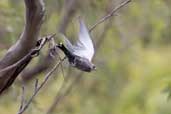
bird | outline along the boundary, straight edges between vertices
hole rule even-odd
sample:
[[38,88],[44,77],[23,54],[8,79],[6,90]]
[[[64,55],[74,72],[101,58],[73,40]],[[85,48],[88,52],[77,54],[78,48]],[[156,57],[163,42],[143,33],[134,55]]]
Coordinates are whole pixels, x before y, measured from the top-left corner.
[[94,55],[95,51],[94,47],[93,42],[90,37],[89,32],[84,22],[80,17],[79,19],[79,26],[78,41],[73,45],[64,34],[62,34],[64,41],[64,43],[60,42],[61,43],[57,44],[57,47],[62,50],[68,59],[70,65],[78,69],[86,72],[90,72],[96,69],[96,66],[92,63],[92,59]]

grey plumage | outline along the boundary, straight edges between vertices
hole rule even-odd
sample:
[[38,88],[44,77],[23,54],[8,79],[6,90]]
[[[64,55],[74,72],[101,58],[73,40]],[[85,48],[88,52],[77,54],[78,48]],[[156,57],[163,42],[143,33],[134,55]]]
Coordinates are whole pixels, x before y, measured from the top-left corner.
[[82,19],[79,19],[80,29],[78,37],[79,37],[78,40],[75,45],[72,45],[70,41],[63,35],[64,37],[63,36],[65,44],[65,45],[61,43],[58,46],[65,54],[66,55],[68,59],[70,64],[75,67],[81,70],[88,72],[93,71],[91,70],[95,69],[95,66],[91,61],[94,55],[94,48],[93,43],[91,39],[87,28]]

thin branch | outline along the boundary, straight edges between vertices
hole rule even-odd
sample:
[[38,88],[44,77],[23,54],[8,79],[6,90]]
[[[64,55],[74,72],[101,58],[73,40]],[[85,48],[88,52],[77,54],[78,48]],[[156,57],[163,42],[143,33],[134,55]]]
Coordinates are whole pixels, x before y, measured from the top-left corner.
[[12,84],[18,75],[30,62],[34,57],[38,56],[40,51],[42,48],[46,43],[48,41],[53,37],[54,37],[55,34],[48,36],[41,39],[37,41],[36,47],[33,49],[25,56],[20,60],[14,64],[11,65],[5,68],[0,70],[0,84],[1,82],[0,90],[0,94]]
[[[35,46],[38,39],[39,34],[40,30],[43,20],[45,10],[43,0],[25,0],[25,4],[26,10],[25,19],[26,19],[24,28],[22,33],[20,37],[14,45],[10,47],[10,48],[5,55],[0,61],[0,93],[1,93],[11,85],[14,81],[18,75],[29,63],[33,57],[30,55],[28,54],[34,54],[34,51],[36,54],[38,50],[31,50],[36,47]],[[16,63],[18,64],[20,65],[16,65]]]
[[[21,73],[22,81],[27,82],[28,82],[39,74],[49,70],[50,69],[51,69],[54,64],[54,58],[50,55],[52,54],[48,52],[46,56],[44,56],[40,57],[41,63],[40,62],[33,67],[31,68],[27,68],[29,69],[23,70],[25,71]],[[78,9],[79,5],[79,0],[64,0],[64,4],[63,8],[59,17],[61,17],[60,20],[59,24],[58,29],[57,31],[61,33],[64,33],[65,34],[66,29],[68,26],[70,21],[73,17],[77,11],[76,9]],[[56,57],[59,55],[54,55],[54,57]]]
[[28,54],[31,49],[34,48],[35,45],[39,35],[40,29],[44,18],[45,9],[44,5],[43,0],[25,0],[26,13],[25,16],[26,22],[25,20],[25,25],[20,37],[14,45],[10,47],[10,48],[7,52],[5,56],[0,61],[0,69],[2,69],[6,67],[15,63],[22,58],[27,54]]
[[25,96],[24,98],[25,94],[25,88],[23,84],[22,89],[21,98],[21,102],[20,107],[18,113],[19,114],[19,113],[23,108],[25,100]]
[[39,81],[37,78],[35,81],[34,91],[35,93],[38,88],[38,85]]
[[[65,59],[67,57],[64,57],[59,63],[55,65],[51,71],[47,73],[47,76],[46,74],[44,81],[39,85],[41,86],[36,87],[38,86],[34,86],[38,89],[35,89],[35,91],[31,97],[23,108],[18,114],[22,114],[28,107],[32,101],[33,99],[40,90],[45,84],[48,80],[49,78],[52,74],[60,65]],[[55,106],[71,91],[73,86],[76,82],[80,80],[83,74],[82,71],[81,73],[77,75],[72,83],[68,86],[64,92],[58,95],[57,96],[57,100],[55,102]],[[116,11],[120,9],[120,8],[124,6],[132,0],[128,0],[122,3],[117,7],[113,9],[111,13],[110,13],[106,16],[104,17],[99,21],[92,26],[89,31],[91,32],[95,27],[103,22],[114,15]],[[51,112],[51,109],[49,109],[49,111],[47,113]],[[37,80],[37,84],[34,85],[38,85],[38,81]]]
[[[66,88],[67,89],[64,89],[67,82],[64,82],[62,85],[62,86],[57,94],[54,99],[54,101],[50,106],[47,112],[45,113],[47,114],[51,114],[61,101],[71,92],[75,84],[77,84],[82,78],[84,74],[84,72],[80,72],[80,73],[76,75],[72,81]],[[112,23],[107,23],[102,34],[100,36],[98,41],[97,42],[96,47],[96,51],[95,55],[96,57],[96,53],[98,52],[100,46],[105,38],[106,32],[109,28],[111,24]],[[70,73],[68,73],[66,77],[67,78]]]
[[28,56],[29,56],[33,57],[37,55],[38,53],[43,47],[47,42],[48,41],[52,39],[50,38],[52,38],[57,34],[52,34],[54,35],[50,35],[42,38],[38,40],[35,48],[30,51],[31,52],[27,54],[27,55],[17,62],[3,69],[0,69],[0,76],[1,78],[1,74],[6,71],[8,71],[8,70],[17,66],[21,64],[22,60]]
[[131,0],[127,0],[123,2],[112,10],[110,13],[103,17],[93,25],[90,27],[89,32],[90,32],[98,25],[102,23],[111,17],[114,16],[117,11],[126,5],[130,2],[131,2]]
[[[17,114],[23,114],[23,113],[28,107],[31,103],[34,98],[40,90],[45,84],[48,80],[49,78],[60,65],[66,58],[64,57],[63,59],[52,68],[50,72],[47,73],[42,83],[37,87],[36,86],[37,90],[36,88],[33,94],[28,101],[24,106],[20,112]],[[36,83],[35,85],[37,85]],[[36,82],[37,84],[37,81]]]
[[[53,103],[52,104],[49,108],[46,114],[51,114],[55,108],[56,108],[61,101],[62,100],[68,95],[74,86],[76,84],[80,81],[84,74],[84,72],[80,72],[79,74],[75,76],[73,80],[68,87],[64,90],[63,91],[64,85],[64,83],[61,88],[57,94],[55,98]],[[113,16],[116,12],[118,10],[130,2],[132,0],[128,0],[122,3],[111,11],[111,13],[110,13],[95,23],[89,30],[89,32],[90,32],[97,27],[97,25],[101,24],[102,23],[106,20]],[[96,51],[97,54],[97,50],[98,52],[100,46],[104,40],[106,34],[105,30],[106,32],[109,27],[110,27],[111,23],[107,23],[103,32],[100,36],[98,42],[97,40]],[[70,75],[69,73],[68,75]]]

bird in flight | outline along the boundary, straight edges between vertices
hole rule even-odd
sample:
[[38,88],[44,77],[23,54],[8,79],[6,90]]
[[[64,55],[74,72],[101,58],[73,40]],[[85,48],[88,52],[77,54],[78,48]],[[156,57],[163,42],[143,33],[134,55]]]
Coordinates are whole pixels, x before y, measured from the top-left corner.
[[79,29],[78,41],[73,45],[63,34],[64,43],[59,43],[57,46],[58,48],[62,50],[68,59],[69,62],[71,66],[75,67],[83,71],[87,72],[91,72],[91,71],[96,69],[95,65],[91,62],[94,55],[95,50],[94,49],[93,43],[91,39],[87,28],[84,22],[80,17],[79,20],[79,25],[80,25],[79,27],[80,31]]

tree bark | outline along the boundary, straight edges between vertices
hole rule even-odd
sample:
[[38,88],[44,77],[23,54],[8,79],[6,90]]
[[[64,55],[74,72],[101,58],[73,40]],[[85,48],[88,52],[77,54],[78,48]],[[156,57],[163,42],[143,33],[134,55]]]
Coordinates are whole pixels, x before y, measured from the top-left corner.
[[[18,41],[8,50],[6,54],[0,61],[0,89],[4,88],[6,85],[9,80],[10,79],[15,81],[14,74],[17,78],[18,74],[19,73],[15,74],[14,69],[3,70],[23,59],[35,46],[38,39],[39,33],[43,20],[45,10],[43,0],[25,0],[26,15],[25,16],[26,21],[25,24],[23,31]],[[12,81],[10,85],[11,85],[13,81]],[[18,66],[21,67],[23,66]],[[6,89],[2,89],[4,90]],[[2,71],[4,72],[1,72]]]
[[[41,73],[46,71],[52,67],[54,63],[54,59],[51,57],[49,51],[46,56],[42,58],[40,58],[42,62],[37,64],[37,65],[31,68],[28,68],[28,69],[21,73],[22,81],[27,82],[32,79],[37,75]],[[64,13],[63,11],[61,18],[62,16],[61,20],[58,30],[58,32],[65,34],[66,28],[67,28],[70,21],[73,17],[76,11],[77,5],[78,5],[78,1],[76,0],[65,0],[65,3],[63,9]],[[57,56],[57,54],[54,55]]]

